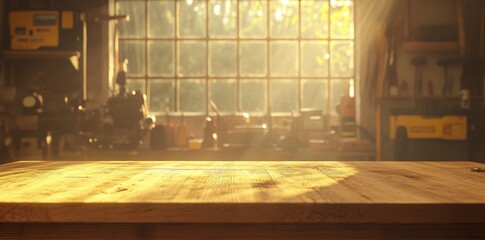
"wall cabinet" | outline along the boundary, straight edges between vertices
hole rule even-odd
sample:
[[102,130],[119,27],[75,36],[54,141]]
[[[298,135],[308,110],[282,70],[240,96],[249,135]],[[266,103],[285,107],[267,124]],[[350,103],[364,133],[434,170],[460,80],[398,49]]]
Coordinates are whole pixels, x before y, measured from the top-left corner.
[[402,46],[403,50],[410,52],[461,52],[464,47],[464,38],[463,25],[462,6],[460,0],[407,0],[404,32],[404,40]]

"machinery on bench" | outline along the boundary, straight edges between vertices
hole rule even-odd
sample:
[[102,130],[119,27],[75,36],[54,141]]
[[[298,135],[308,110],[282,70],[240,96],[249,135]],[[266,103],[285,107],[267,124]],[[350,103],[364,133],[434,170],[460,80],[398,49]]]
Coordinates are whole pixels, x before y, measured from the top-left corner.
[[119,92],[108,99],[102,108],[88,111],[85,115],[81,122],[80,134],[85,139],[84,143],[93,148],[104,148],[108,149],[119,148],[127,148],[132,149],[138,147],[142,140],[153,126],[155,122],[154,118],[148,117],[148,112],[146,96],[139,91],[128,91],[126,87],[126,67],[127,61],[125,61],[123,67],[118,73],[116,81],[119,87]]
[[[81,91],[81,78],[79,70],[79,52],[83,45],[82,28],[82,21],[78,13],[68,10],[59,11],[50,9],[32,10],[16,7],[23,10],[13,10],[8,13],[8,19],[10,39],[10,47],[5,53],[5,64],[9,66],[9,73],[4,88],[12,89],[11,100],[8,104],[1,102],[5,107],[3,114],[7,120],[2,123],[4,131],[9,139],[7,149],[15,148],[14,154],[36,154],[39,148],[45,158],[49,153],[53,156],[59,155],[59,140],[63,134],[75,131],[76,122],[77,106],[71,106],[76,97],[76,93]],[[12,151],[8,150],[8,155],[12,155]]]
[[79,134],[83,139],[85,144],[90,148],[113,149],[134,149],[138,147],[149,132],[155,126],[155,118],[148,117],[148,107],[146,95],[139,91],[131,91],[126,87],[127,83],[127,69],[128,59],[117,59],[118,47],[118,21],[129,21],[129,15],[98,16],[94,21],[111,21],[115,24],[113,42],[116,54],[113,60],[116,64],[114,70],[115,82],[118,86],[118,93],[111,96],[101,108],[88,110],[84,115],[80,124],[81,128]]
[[[86,109],[87,94],[86,81],[86,42],[85,29],[87,25],[86,15],[81,13],[68,10],[59,11],[52,9],[20,10],[9,11],[10,40],[10,48],[8,52],[14,57],[10,62],[15,79],[11,79],[8,85],[16,89],[15,101],[8,114],[13,116],[12,136],[17,149],[22,148],[24,139],[40,139],[36,141],[46,156],[48,148],[52,148],[52,156],[58,155],[62,137],[66,134],[74,135],[74,140],[64,141],[64,145],[70,145],[75,149],[84,145],[100,147],[137,146],[142,138],[146,126],[151,125],[151,119],[147,119],[147,109],[146,98],[139,92],[126,92],[126,71],[120,71],[118,77],[119,93],[108,100],[102,109]],[[127,19],[126,15],[118,16],[103,16],[95,18],[94,22]],[[24,70],[31,64],[39,70],[28,69],[35,74]],[[79,57],[83,58],[83,64],[79,65]],[[51,58],[51,61],[37,61]],[[53,141],[50,147],[47,140]],[[17,63],[17,59],[23,60]]]
[[[483,88],[483,83],[485,63],[483,60],[475,59],[444,59],[437,63],[444,68],[444,82],[442,98],[423,98],[421,94],[422,84],[421,67],[427,63],[422,58],[416,58],[411,61],[416,66],[415,93],[415,107],[410,109],[395,109],[391,110],[390,122],[390,139],[394,141],[394,158],[397,160],[409,160],[409,152],[408,146],[410,141],[425,140],[466,141],[468,144],[468,158],[473,159],[476,142],[485,142],[485,108],[482,103],[483,91],[478,89]],[[463,69],[461,85],[461,100],[451,98],[452,90],[451,82],[448,75],[448,67],[453,64],[463,64]]]

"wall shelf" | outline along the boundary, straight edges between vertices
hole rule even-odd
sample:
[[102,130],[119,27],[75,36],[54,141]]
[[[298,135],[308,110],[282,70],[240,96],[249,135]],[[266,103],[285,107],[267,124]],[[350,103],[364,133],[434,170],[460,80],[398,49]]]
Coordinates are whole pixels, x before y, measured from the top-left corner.
[[[379,98],[380,101],[394,100],[399,101],[422,100],[430,99],[443,100],[461,100],[461,97],[459,96],[418,96],[416,97],[407,95],[405,96],[384,96]],[[472,98],[475,99],[479,99],[476,97]],[[478,98],[481,99],[483,98]]]
[[79,58],[81,55],[79,51],[24,51],[12,50],[8,50],[3,52],[4,58],[8,60],[27,59],[71,59],[69,58],[75,57]]
[[82,54],[78,51],[62,51],[58,50],[48,51],[44,50],[39,52],[38,50],[34,51],[6,50],[8,51],[3,51],[3,55],[4,59],[9,60],[38,60],[61,59],[65,59],[70,61],[75,70],[79,70],[79,60]]
[[402,48],[404,51],[411,52],[459,52],[460,48],[460,46],[459,42],[433,42],[413,41],[407,41],[402,44]]

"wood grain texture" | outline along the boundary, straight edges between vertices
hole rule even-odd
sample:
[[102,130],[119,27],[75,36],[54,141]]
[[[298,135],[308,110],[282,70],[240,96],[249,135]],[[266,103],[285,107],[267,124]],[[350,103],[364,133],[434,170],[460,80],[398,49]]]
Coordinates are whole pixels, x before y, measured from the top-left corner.
[[485,223],[485,173],[468,171],[473,167],[485,168],[484,164],[469,162],[244,162],[196,161],[192,162],[172,161],[144,161],[66,162],[23,161],[0,165],[0,222],[77,223],[97,222],[102,223],[392,223],[401,224],[422,223],[437,224],[466,223]]

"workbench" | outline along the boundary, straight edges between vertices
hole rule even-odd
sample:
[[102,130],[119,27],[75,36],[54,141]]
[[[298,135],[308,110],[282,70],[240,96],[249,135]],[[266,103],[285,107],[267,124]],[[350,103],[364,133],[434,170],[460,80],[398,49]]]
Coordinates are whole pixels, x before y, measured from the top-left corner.
[[0,239],[248,239],[366,239],[373,238],[403,239],[444,238],[450,239],[485,238],[485,172],[470,172],[471,168],[485,168],[484,164],[469,162],[331,162],[187,161],[21,161],[0,165]]

